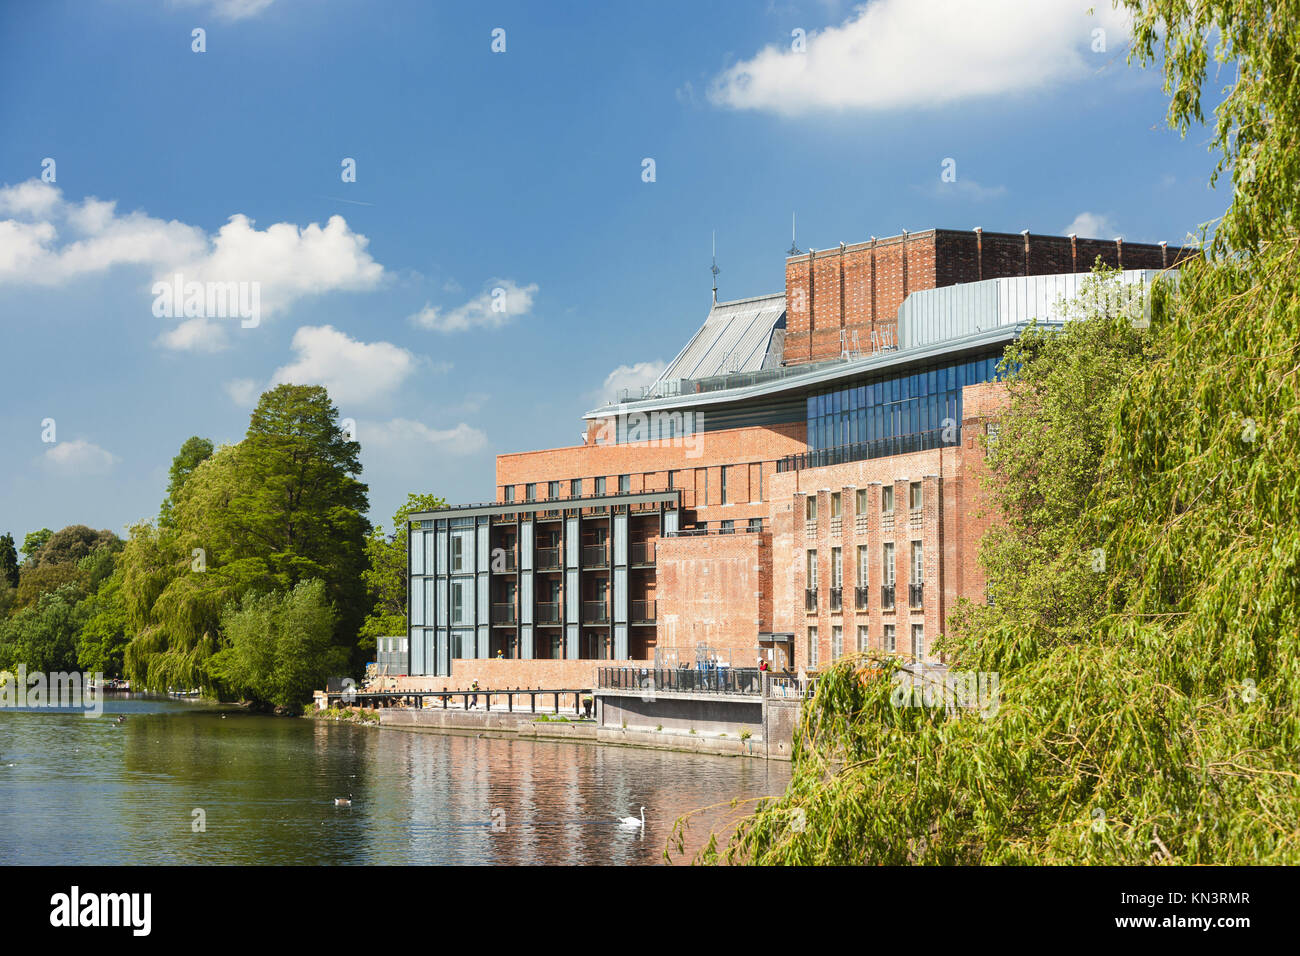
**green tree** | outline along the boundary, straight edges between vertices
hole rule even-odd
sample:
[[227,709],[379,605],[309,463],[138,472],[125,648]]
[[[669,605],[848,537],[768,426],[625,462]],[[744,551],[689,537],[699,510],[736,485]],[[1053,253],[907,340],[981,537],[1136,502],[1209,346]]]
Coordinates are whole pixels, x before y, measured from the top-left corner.
[[77,640],[77,658],[79,669],[89,673],[101,673],[108,677],[119,677],[123,675],[125,648],[129,642],[127,609],[122,589],[124,574],[119,568],[104,580],[94,595],[84,600],[78,607],[86,620]]
[[324,582],[315,580],[299,582],[290,592],[249,593],[226,607],[220,623],[228,645],[213,657],[210,668],[229,688],[250,700],[290,708],[308,701],[314,689],[322,687],[327,677],[340,673],[348,664],[347,650],[331,643],[335,622]]
[[6,532],[0,539],[0,579],[7,583],[10,588],[17,588],[19,581],[19,567],[14,538],[11,533]]
[[393,516],[393,533],[386,534],[381,526],[376,526],[366,538],[365,547],[368,565],[363,577],[371,603],[370,610],[361,628],[360,652],[372,660],[378,637],[405,634],[407,628],[408,544],[407,523],[411,514],[446,507],[445,499],[429,494],[409,493],[407,501],[396,510]]
[[24,558],[24,563],[30,562],[35,555],[42,549],[53,533],[49,528],[43,528],[38,531],[30,532],[25,535],[22,547]]
[[214,454],[214,447],[211,440],[192,435],[183,444],[172,462],[169,472],[169,480],[166,496],[161,506],[159,516],[159,526],[168,527],[172,524],[174,503],[182,487],[196,468]]
[[41,594],[35,605],[21,610],[12,617],[0,623],[0,667],[14,671],[21,663],[31,672],[66,672],[75,670],[77,664],[76,641],[85,619],[77,604],[80,595],[73,584]]

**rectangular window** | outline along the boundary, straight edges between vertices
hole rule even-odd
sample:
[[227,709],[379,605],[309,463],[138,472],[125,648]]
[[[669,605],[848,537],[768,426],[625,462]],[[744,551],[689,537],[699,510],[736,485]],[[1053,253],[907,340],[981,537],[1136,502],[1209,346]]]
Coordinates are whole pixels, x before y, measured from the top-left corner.
[[924,656],[924,626],[921,624],[913,624],[911,627],[912,649],[912,655],[918,659]]
[[895,624],[886,624],[883,628],[883,642],[884,650],[889,653],[896,653],[896,647]]
[[702,534],[707,533],[708,527],[708,522],[696,522],[695,529]]
[[504,491],[503,500],[507,503],[513,503],[515,500],[515,488],[512,484],[504,487]]
[[894,489],[892,484],[882,486],[882,513],[887,514],[892,514],[894,510]]
[[843,630],[842,626],[833,626],[832,631],[832,660],[837,660],[843,656]]
[[595,495],[605,495],[605,477],[597,477],[595,480]]
[[450,571],[455,572],[461,572],[468,571],[468,548],[471,538],[472,531],[466,530],[459,530],[451,532],[450,545]]
[[922,584],[924,579],[923,545],[921,541],[911,541],[910,584]]
[[891,586],[895,584],[896,578],[895,569],[894,546],[893,542],[886,542],[883,546],[883,584],[886,586]]
[[536,500],[536,486],[533,482],[526,485],[526,502],[532,502]]
[[676,471],[670,470],[668,472],[668,484],[667,486],[669,490],[675,490],[675,481]]
[[837,518],[841,517],[842,511],[842,494],[839,492],[835,492],[830,495],[831,513],[831,518]]
[[863,515],[867,514],[868,504],[868,493],[867,489],[858,489],[856,493],[856,514]]
[[857,583],[859,587],[867,587],[869,583],[868,566],[868,546],[862,545],[857,547]]
[[817,550],[809,550],[807,553],[807,568],[806,587],[809,589],[817,589]]
[[466,581],[452,580],[450,589],[451,605],[450,612],[452,624],[468,624],[467,593],[471,582]]
[[631,489],[630,486],[630,475],[625,474],[619,476],[618,483],[620,493],[629,493]]
[[817,520],[817,498],[813,495],[808,495],[805,500],[805,514],[806,520],[811,522]]
[[919,511],[922,507],[922,487],[921,482],[911,482],[909,489],[909,506],[911,511]]
[[734,520],[725,520],[721,522],[720,532],[724,534],[734,534]]
[[751,518],[748,522],[748,530],[752,533],[757,533],[762,531],[763,527],[763,518]]
[[548,484],[548,500],[554,500],[560,497],[560,481],[550,481]]
[[728,504],[727,468],[726,465],[720,468],[720,488],[721,504]]
[[570,482],[570,498],[577,498],[582,496],[582,483],[581,479],[572,479]]
[[866,653],[870,651],[869,630],[867,626],[858,626],[858,651],[862,653]]
[[832,548],[831,585],[832,588],[842,588],[842,549],[838,547]]
[[818,633],[816,627],[809,627],[807,633],[807,655],[809,668],[815,668],[818,663]]

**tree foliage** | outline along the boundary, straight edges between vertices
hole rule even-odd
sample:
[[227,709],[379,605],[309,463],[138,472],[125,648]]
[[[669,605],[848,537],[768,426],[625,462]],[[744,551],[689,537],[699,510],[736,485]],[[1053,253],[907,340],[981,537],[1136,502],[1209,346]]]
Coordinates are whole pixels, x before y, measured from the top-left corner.
[[368,565],[363,577],[372,608],[361,627],[362,642],[360,648],[363,653],[373,653],[377,637],[404,634],[406,630],[408,572],[407,523],[411,514],[445,507],[445,499],[429,494],[409,493],[407,501],[393,514],[392,534],[386,534],[381,526],[376,526],[367,537],[365,545]]
[[0,539],[0,580],[7,584],[11,588],[17,588],[19,581],[19,566],[14,538],[11,533],[7,532]]
[[166,496],[160,508],[159,525],[166,528],[172,524],[175,501],[182,487],[199,464],[211,457],[214,451],[213,443],[209,439],[193,436],[184,442],[173,460],[169,470],[169,480]]

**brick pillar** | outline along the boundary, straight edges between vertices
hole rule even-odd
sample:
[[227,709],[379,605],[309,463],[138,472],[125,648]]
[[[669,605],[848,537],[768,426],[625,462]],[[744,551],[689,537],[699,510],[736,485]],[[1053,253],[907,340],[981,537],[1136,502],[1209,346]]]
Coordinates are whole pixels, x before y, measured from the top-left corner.
[[975,227],[974,230],[976,237],[977,267],[977,280],[982,280],[982,227]]
[[1117,259],[1118,267],[1122,272],[1123,268],[1123,262],[1122,255],[1123,241],[1121,237],[1116,237],[1115,241],[1117,248]]
[[1069,234],[1071,248],[1072,262],[1072,272],[1078,273],[1077,262],[1077,235],[1074,233]]
[[876,312],[876,248],[877,240],[874,234],[871,238],[870,269],[871,299],[870,305],[871,325],[871,330],[873,341],[874,339],[877,310]]
[[1159,244],[1162,251],[1162,268],[1167,268],[1167,241],[1160,241]]
[[814,268],[815,249],[810,247],[808,255],[808,361],[812,361],[813,354],[813,334],[815,330],[814,305],[815,295]]
[[1021,231],[1024,238],[1024,275],[1029,276],[1029,258],[1030,250],[1029,229]]
[[845,327],[845,311],[846,307],[845,290],[845,275],[844,266],[845,244],[842,240],[839,244],[839,306],[840,318],[839,325],[842,331]]

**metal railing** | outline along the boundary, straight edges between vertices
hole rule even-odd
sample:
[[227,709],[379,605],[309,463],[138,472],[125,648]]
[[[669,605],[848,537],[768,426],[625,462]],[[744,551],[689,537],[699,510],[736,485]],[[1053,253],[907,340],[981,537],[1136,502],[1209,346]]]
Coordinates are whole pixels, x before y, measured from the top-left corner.
[[868,586],[856,586],[854,590],[855,594],[855,606],[857,610],[866,610],[869,606],[869,590]]
[[632,623],[650,623],[656,621],[656,600],[632,600],[631,605],[630,618]]
[[909,606],[912,608],[920,608],[923,604],[923,584],[909,584]]
[[609,562],[608,549],[604,543],[599,544],[586,544],[582,546],[581,551],[582,563],[584,567],[601,567],[608,566]]
[[536,565],[538,570],[549,570],[561,568],[561,550],[558,548],[538,548],[536,554]]
[[631,564],[635,565],[640,564],[653,564],[656,559],[656,549],[655,542],[651,541],[636,541],[631,543],[630,556]]
[[838,611],[842,610],[842,599],[843,589],[838,587],[832,587],[830,590],[830,611]]
[[491,607],[490,616],[491,624],[516,624],[516,611],[513,603],[493,603]]
[[815,612],[817,609],[818,595],[818,589],[814,587],[805,589],[805,610],[808,612]]
[[639,691],[646,696],[654,692],[753,695],[762,695],[762,674],[757,667],[735,667],[698,663],[695,667],[659,668],[602,667],[598,671],[598,689]]
[[801,679],[797,677],[781,677],[773,676],[768,679],[766,693],[769,698],[789,698],[802,699],[812,697],[815,692],[817,680],[814,676]]
[[609,623],[609,612],[607,602],[603,601],[582,601],[582,619],[584,623]]
[[538,624],[556,624],[560,623],[561,617],[561,606],[559,602],[544,602],[536,604],[535,612],[535,619]]
[[895,586],[891,584],[889,585],[882,585],[881,590],[881,604],[883,609],[893,609],[895,604]]

